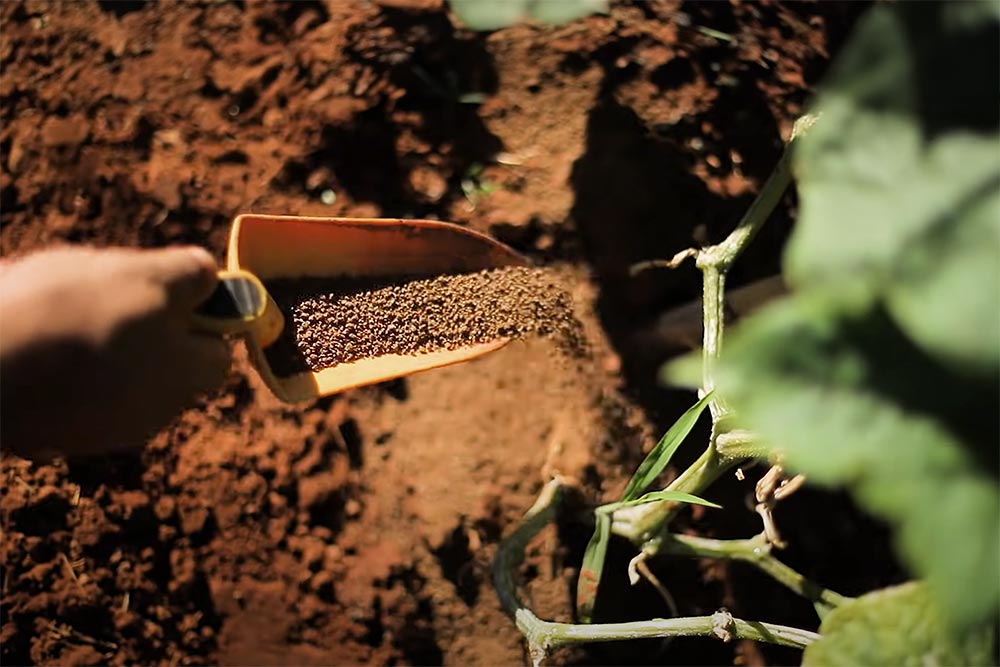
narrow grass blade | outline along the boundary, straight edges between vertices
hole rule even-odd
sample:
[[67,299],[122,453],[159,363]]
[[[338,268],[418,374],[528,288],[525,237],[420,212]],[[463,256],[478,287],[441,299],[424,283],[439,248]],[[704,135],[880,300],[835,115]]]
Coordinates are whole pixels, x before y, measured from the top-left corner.
[[665,500],[698,504],[714,507],[719,506],[690,494],[673,491],[657,491],[638,497],[664,469],[675,452],[691,430],[711,398],[711,391],[682,415],[660,440],[640,465],[630,481],[623,495],[622,501],[597,508],[595,513],[596,521],[595,531],[586,549],[578,580],[576,605],[579,620],[583,623],[591,623],[611,533],[611,513],[616,509],[635,504]]
[[690,432],[712,397],[712,392],[709,392],[691,408],[684,413],[670,428],[662,437],[639,466],[623,493],[622,501],[628,501],[635,500],[656,478],[665,468],[673,455]]
[[591,622],[611,533],[611,514],[596,514],[596,524],[595,531],[586,549],[583,560],[577,585],[577,598],[576,603],[579,621],[583,623]]
[[600,514],[609,514],[626,507],[653,502],[664,501],[670,501],[701,505],[718,509],[722,508],[720,505],[691,494],[676,491],[666,490],[647,493],[637,499],[612,503],[598,507],[595,511]]

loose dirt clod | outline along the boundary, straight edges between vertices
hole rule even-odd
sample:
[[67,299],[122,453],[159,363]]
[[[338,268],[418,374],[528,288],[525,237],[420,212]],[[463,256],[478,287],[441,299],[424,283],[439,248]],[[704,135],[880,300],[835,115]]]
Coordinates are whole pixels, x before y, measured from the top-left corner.
[[279,376],[387,354],[415,354],[488,342],[502,338],[545,336],[553,339],[561,351],[578,358],[587,352],[581,325],[573,313],[571,297],[559,283],[558,273],[548,268],[507,267],[499,269],[421,279],[383,281],[374,285],[370,279],[314,279],[273,281],[267,287],[286,316],[286,327],[281,339],[267,350],[269,363]]

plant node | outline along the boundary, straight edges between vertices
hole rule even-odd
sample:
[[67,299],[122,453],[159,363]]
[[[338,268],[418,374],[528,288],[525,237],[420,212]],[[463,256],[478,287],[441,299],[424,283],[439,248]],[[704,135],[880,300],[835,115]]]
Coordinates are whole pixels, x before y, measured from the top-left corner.
[[735,625],[734,619],[731,613],[723,608],[712,615],[711,619],[713,636],[714,635],[725,643],[732,641],[733,637],[732,631]]

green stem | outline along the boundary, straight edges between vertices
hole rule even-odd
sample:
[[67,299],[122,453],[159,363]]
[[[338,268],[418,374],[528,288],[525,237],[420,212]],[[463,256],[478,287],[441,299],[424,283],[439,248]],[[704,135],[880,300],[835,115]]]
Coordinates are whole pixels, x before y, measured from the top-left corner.
[[[526,545],[554,517],[560,498],[560,479],[546,485],[518,528],[500,544],[493,566],[494,583],[504,610],[513,617],[526,638],[536,666],[549,649],[566,644],[639,638],[701,635],[718,637],[726,642],[734,638],[746,638],[803,648],[819,637],[816,633],[784,626],[739,620],[722,611],[712,616],[652,620],[628,623],[580,625],[548,622],[537,618],[517,597],[516,570],[523,561]],[[725,542],[665,534],[665,527],[678,508],[678,503],[662,502],[627,508],[615,513],[612,531],[642,545],[645,550],[678,551],[685,555],[703,555],[745,560],[806,597],[815,596],[818,605],[835,606],[846,598],[822,589],[772,557],[769,550],[753,540]],[[715,387],[715,366],[721,352],[724,323],[725,277],[729,268],[777,206],[791,180],[789,146],[760,193],[734,230],[722,243],[698,251],[697,263],[704,275],[703,393]],[[714,396],[711,403],[712,427],[709,445],[705,452],[667,488],[698,495],[728,469],[747,458],[766,455],[766,449],[749,433],[724,431],[720,424],[729,411],[722,399]],[[796,123],[792,140],[816,120],[807,116]]]
[[765,443],[755,434],[748,431],[736,429],[731,431],[727,431],[716,436],[715,447],[720,456],[731,459],[756,458],[765,459],[773,454],[772,448]]
[[767,181],[734,230],[719,244],[701,250],[698,255],[697,265],[704,270],[710,267],[724,274],[747,246],[780,202],[792,180],[791,161],[796,139],[806,133],[817,121],[817,116],[806,115],[796,120],[789,143]]
[[770,176],[755,199],[733,231],[719,244],[701,249],[698,253],[697,265],[704,273],[703,315],[704,319],[703,358],[705,362],[703,373],[706,392],[714,387],[714,362],[720,355],[724,323],[724,297],[725,277],[734,262],[769,218],[783,197],[792,180],[791,161],[795,139],[815,122],[815,117],[805,116],[796,123],[791,142],[786,148]]
[[[770,451],[756,436],[744,430],[734,430],[715,436],[712,443],[701,456],[679,475],[666,489],[699,495],[724,473],[739,463],[751,458],[766,458]],[[613,517],[612,532],[637,544],[643,544],[660,531],[684,505],[680,503],[665,501],[635,506],[616,511]]]
[[790,163],[792,150],[788,147],[758,195],[734,230],[719,244],[702,249],[699,253],[697,263],[703,271],[708,267],[714,268],[724,275],[767,220],[780,202],[792,180]]
[[[733,231],[721,243],[699,250],[696,264],[703,271],[703,391],[707,393],[715,388],[715,366],[721,355],[724,325],[725,291],[725,281],[728,270],[777,207],[791,182],[791,151],[789,147],[784,153],[760,192]],[[717,394],[710,406],[714,424],[727,415],[729,411],[722,398]]]
[[516,530],[500,544],[493,565],[494,584],[504,611],[513,617],[517,625],[528,641],[534,661],[538,664],[548,650],[568,644],[646,638],[661,638],[681,636],[715,636],[726,641],[737,637],[801,648],[820,637],[812,632],[785,626],[741,620],[722,612],[710,616],[690,617],[607,624],[575,624],[551,622],[540,619],[529,610],[517,596],[516,568],[523,562],[526,546],[555,515],[561,498],[560,490],[561,480],[555,479],[545,486],[534,504]]
[[[637,544],[641,544],[650,538],[684,506],[682,503],[664,501],[629,507],[618,511],[613,515],[612,532]],[[729,468],[741,459],[720,458],[715,448],[710,446],[682,474],[666,487],[667,490],[684,492],[698,495]]]
[[[724,327],[725,279],[727,271],[774,211],[791,182],[791,157],[795,139],[815,123],[815,117],[805,116],[796,123],[791,142],[758,195],[734,230],[721,243],[699,250],[696,263],[703,273],[703,352],[702,395],[714,389],[716,365],[721,354]],[[722,397],[716,394],[710,404],[712,431],[709,446],[700,458],[667,488],[699,495],[724,472],[744,458],[757,457],[765,453],[758,443],[753,447],[741,447],[737,441],[727,442],[724,450],[718,441],[723,435],[720,423],[730,412]],[[640,543],[661,530],[679,509],[678,503],[658,502],[627,509],[616,514],[612,529],[614,533]]]
[[515,531],[501,542],[493,564],[494,585],[503,608],[512,615],[524,606],[516,595],[517,585],[515,575],[518,566],[523,562],[524,552],[528,543],[544,526],[554,519],[558,504],[561,500],[562,479],[556,478],[545,485],[533,505],[528,511],[521,523]]
[[[725,272],[712,265],[702,266],[699,254],[699,264],[703,272],[703,317],[702,390],[706,393],[715,389],[715,371],[716,363],[721,354],[725,301],[724,295],[725,281]],[[728,414],[728,409],[717,393],[709,404],[713,425]]]
[[[522,608],[515,615],[516,622],[530,644],[545,651],[569,644],[686,636],[715,636],[728,641],[732,639],[749,639],[803,649],[820,636],[813,632],[791,627],[768,623],[747,621],[720,614],[710,616],[688,617],[669,619],[654,619],[633,622],[598,624],[573,624],[549,622],[537,618],[529,610]],[[719,631],[724,631],[726,635],[720,636]]]
[[646,544],[644,551],[651,555],[669,555],[702,558],[720,558],[747,562],[754,566],[791,590],[811,601],[832,608],[842,605],[850,599],[815,583],[780,561],[771,553],[771,546],[762,535],[743,540],[722,540],[675,534],[664,534]]

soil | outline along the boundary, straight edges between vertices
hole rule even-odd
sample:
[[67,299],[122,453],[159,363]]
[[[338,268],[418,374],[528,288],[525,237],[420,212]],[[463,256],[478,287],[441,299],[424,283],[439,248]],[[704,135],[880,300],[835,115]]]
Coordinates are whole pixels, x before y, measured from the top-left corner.
[[[481,359],[299,406],[283,405],[270,395],[239,348],[227,384],[150,440],[142,455],[41,464],[3,455],[0,662],[7,664],[522,664],[522,637],[499,607],[487,571],[499,537],[514,526],[546,479],[556,472],[579,480],[582,503],[614,499],[657,435],[692,402],[691,394],[656,384],[657,367],[676,348],[656,327],[662,313],[698,297],[699,277],[694,267],[630,274],[630,265],[724,237],[779,158],[782,142],[863,6],[855,3],[615,2],[610,12],[553,28],[522,24],[482,36],[459,29],[440,0],[167,3],[134,1],[67,2],[0,2],[0,249],[8,258],[60,243],[147,246],[197,242],[223,257],[230,220],[238,213],[444,218],[493,235],[542,265],[570,266],[572,299],[593,348],[593,362],[567,363],[545,339],[519,341]],[[846,595],[898,579],[883,529],[839,496],[806,490],[777,509],[789,564]],[[709,614],[723,605],[738,616],[816,628],[812,607],[742,565],[673,560],[652,565],[684,614]],[[680,639],[671,643],[617,644],[560,652],[556,664],[783,664],[798,660],[798,653],[744,642]],[[541,617],[570,620],[573,581],[590,528],[570,521],[539,536],[522,571],[526,598]],[[688,511],[677,527],[702,536],[747,537],[761,528],[745,501],[760,471],[749,469],[746,481],[723,480],[708,493],[726,512]],[[628,547],[613,544],[598,614],[603,621],[666,615],[662,601],[648,585],[627,586]],[[734,287],[776,273],[796,204],[790,196],[737,264],[729,282]],[[697,447],[684,447],[678,457],[693,460]]]
[[282,337],[267,349],[268,361],[275,373],[282,377],[306,370],[319,370],[338,364],[389,354],[409,355],[534,335],[550,337],[564,353],[580,357],[588,351],[580,323],[573,314],[571,297],[559,283],[556,273],[548,268],[508,267],[465,274],[444,275],[431,278],[392,281],[350,278],[271,281],[267,288],[286,317]]

